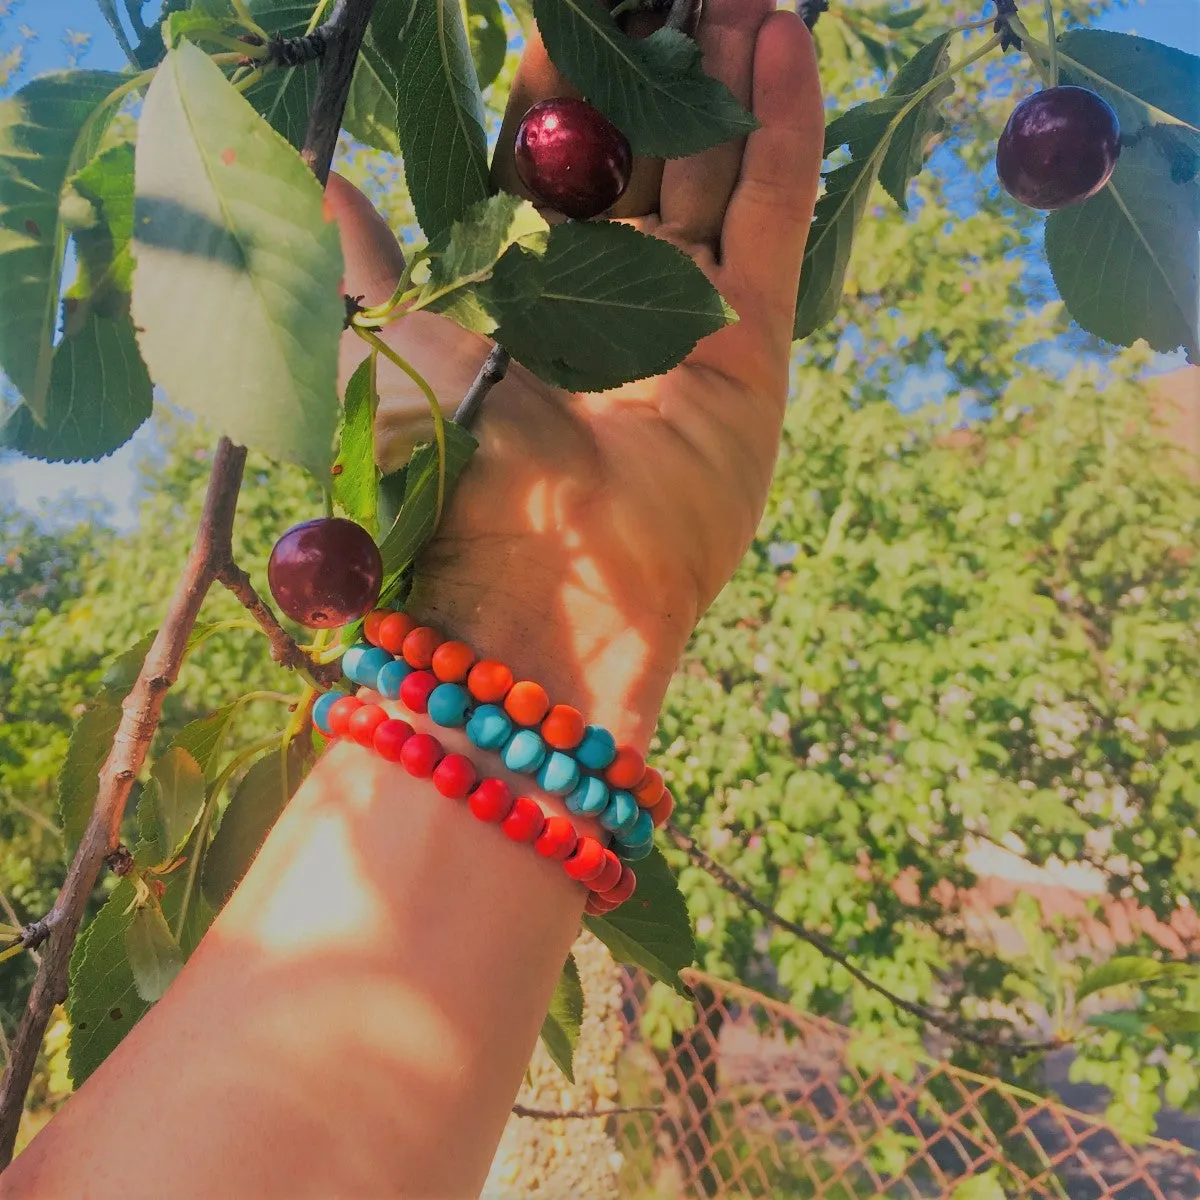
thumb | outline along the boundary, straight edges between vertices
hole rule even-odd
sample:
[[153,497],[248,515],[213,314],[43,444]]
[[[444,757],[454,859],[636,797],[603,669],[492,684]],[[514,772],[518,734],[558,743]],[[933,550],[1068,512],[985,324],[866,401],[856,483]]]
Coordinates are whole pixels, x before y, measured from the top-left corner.
[[330,172],[325,194],[328,212],[338,225],[345,266],[342,292],[353,297],[361,297],[365,306],[381,304],[391,296],[405,266],[403,251],[387,223],[361,191],[335,172]]

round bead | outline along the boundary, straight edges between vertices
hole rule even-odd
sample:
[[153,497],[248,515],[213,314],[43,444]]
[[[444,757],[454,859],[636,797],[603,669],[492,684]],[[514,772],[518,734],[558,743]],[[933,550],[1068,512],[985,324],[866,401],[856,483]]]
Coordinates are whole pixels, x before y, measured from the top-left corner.
[[392,612],[380,622],[377,632],[377,645],[394,655],[402,654],[404,640],[416,623],[404,612]]
[[430,778],[438,764],[445,754],[440,742],[433,736],[421,733],[414,733],[405,742],[401,749],[401,763],[409,773],[418,778]]
[[387,718],[386,712],[376,704],[365,704],[350,717],[347,730],[348,735],[351,739],[367,748],[373,748],[375,731]]
[[650,812],[644,808],[640,808],[637,817],[632,826],[628,831],[618,836],[618,840],[625,846],[634,849],[653,842],[654,827]]
[[410,665],[419,670],[428,670],[432,663],[433,654],[443,639],[437,630],[427,626],[417,626],[405,637],[403,645],[403,657]]
[[502,822],[514,806],[514,797],[509,787],[501,779],[487,778],[480,782],[467,800],[472,814],[481,820],[494,823]]
[[374,686],[383,698],[395,701],[400,698],[401,686],[406,678],[413,673],[413,668],[401,659],[393,659],[380,669]]
[[363,635],[366,641],[375,646],[380,646],[379,635],[380,624],[391,614],[385,609],[375,609],[364,618],[363,629]]
[[543,830],[534,843],[535,850],[544,857],[563,860],[573,852],[577,844],[578,836],[572,823],[567,817],[553,816],[546,820]]
[[413,713],[424,714],[427,710],[427,702],[430,695],[439,684],[432,672],[415,670],[403,680],[400,687],[400,702]]
[[511,736],[501,752],[505,766],[510,770],[517,772],[535,772],[547,755],[547,747],[538,734],[532,729],[519,729]]
[[571,878],[585,883],[599,875],[606,862],[603,846],[597,839],[587,836],[582,836],[578,840],[575,850],[564,861],[564,869]]
[[439,683],[428,696],[427,709],[429,716],[439,725],[450,727],[463,726],[466,722],[466,714],[470,701],[470,696],[466,689],[456,683]]
[[595,916],[603,916],[614,910],[617,906],[604,901],[597,893],[590,891],[585,906],[585,913]]
[[608,805],[599,815],[599,821],[606,828],[619,835],[632,828],[638,817],[639,809],[636,801],[629,792],[622,790],[614,790],[611,795]]
[[629,898],[634,892],[636,888],[636,873],[627,865],[623,865],[619,879],[615,886],[608,890],[601,893],[601,898],[610,903],[620,904]]
[[348,694],[339,690],[331,690],[324,693],[317,698],[313,706],[312,715],[313,722],[317,729],[325,736],[331,736],[331,730],[328,723],[329,711],[336,702]]
[[465,799],[477,783],[477,773],[473,763],[465,755],[449,754],[444,757],[433,771],[432,780],[436,788],[442,795],[452,799]]
[[481,749],[500,750],[512,735],[513,723],[499,706],[492,704],[483,704],[474,710],[466,726],[466,734],[473,744]]
[[636,801],[644,808],[651,808],[658,802],[664,790],[664,782],[661,773],[653,767],[647,767],[643,776],[633,791]]
[[459,641],[446,641],[439,645],[433,653],[431,664],[432,670],[442,682],[461,683],[466,679],[471,668],[475,661],[475,654],[469,645]]
[[663,796],[651,811],[652,822],[656,828],[663,826],[671,816],[675,806],[673,794],[668,790],[664,790]]
[[[351,648],[343,658],[343,672],[356,683],[369,688],[375,688],[380,670],[393,661],[392,655],[380,648],[370,646],[360,647],[356,646]],[[361,651],[350,664],[344,661],[355,651],[361,649]]]
[[578,763],[568,754],[555,750],[549,754],[539,769],[537,775],[538,784],[543,790],[556,795],[566,795],[578,785],[580,774]]
[[623,864],[612,850],[605,848],[605,863],[600,873],[594,878],[588,881],[588,887],[595,892],[604,893],[616,884],[620,877]]
[[602,812],[609,802],[609,790],[603,781],[597,777],[588,775],[581,778],[577,786],[565,799],[566,808],[574,814],[581,816],[594,816]]
[[373,743],[374,748],[381,757],[391,762],[401,762],[403,746],[414,733],[411,725],[401,719],[389,718],[375,727]]
[[473,696],[482,703],[501,703],[513,685],[512,671],[504,664],[491,660],[482,660],[474,665],[469,672],[467,680],[468,688]]
[[348,695],[343,695],[330,706],[327,715],[327,721],[331,736],[340,737],[347,735],[350,717],[362,706],[362,702],[356,697]]
[[586,726],[582,714],[570,705],[558,704],[550,708],[542,723],[541,734],[550,746],[559,750],[569,750],[578,746],[583,738]]
[[540,685],[532,681],[525,680],[513,684],[504,701],[505,710],[518,724],[529,727],[538,725],[546,714],[549,707],[549,697]]
[[654,851],[654,843],[652,839],[642,844],[634,846],[625,845],[619,842],[616,843],[616,851],[623,861],[636,862],[649,856]]
[[345,677],[353,682],[356,682],[354,673],[357,667],[359,660],[366,651],[372,647],[362,643],[357,643],[349,647],[344,653],[340,661],[340,666]]
[[601,726],[590,725],[586,729],[581,741],[575,749],[575,756],[582,766],[590,770],[599,771],[603,770],[611,764],[616,754],[615,738]]
[[515,799],[512,808],[501,824],[501,829],[514,842],[532,842],[541,834],[545,823],[545,817],[537,803],[528,797],[520,796]]
[[615,757],[604,773],[606,781],[614,788],[627,789],[634,787],[640,782],[645,772],[646,766],[643,758],[637,751],[627,746],[623,746],[618,749]]

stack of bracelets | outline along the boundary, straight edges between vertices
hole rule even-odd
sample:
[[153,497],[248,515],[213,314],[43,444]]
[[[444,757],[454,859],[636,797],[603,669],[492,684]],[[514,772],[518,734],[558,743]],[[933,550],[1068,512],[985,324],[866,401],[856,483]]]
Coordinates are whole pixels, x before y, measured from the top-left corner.
[[447,728],[461,728],[474,747],[498,753],[507,770],[532,777],[543,791],[562,798],[569,813],[594,818],[614,836],[615,850],[578,831],[567,816],[546,816],[535,799],[514,795],[507,783],[496,777],[480,777],[470,757],[446,752],[436,736],[416,732],[408,722],[390,717],[381,705],[340,690],[323,693],[314,704],[313,723],[326,738],[351,740],[404,767],[414,777],[431,780],[442,796],[466,801],[475,818],[496,824],[512,841],[530,843],[540,856],[561,861],[567,874],[590,890],[585,911],[598,916],[610,912],[634,894],[636,875],[629,865],[652,853],[654,830],[670,817],[675,802],[660,776],[633,747],[619,746],[605,728],[586,724],[582,715],[570,705],[554,704],[538,683],[514,680],[513,672],[501,662],[479,659],[466,643],[444,639],[436,629],[419,625],[404,612],[378,609],[364,618],[364,641],[351,646],[342,657],[343,674],[351,682]]

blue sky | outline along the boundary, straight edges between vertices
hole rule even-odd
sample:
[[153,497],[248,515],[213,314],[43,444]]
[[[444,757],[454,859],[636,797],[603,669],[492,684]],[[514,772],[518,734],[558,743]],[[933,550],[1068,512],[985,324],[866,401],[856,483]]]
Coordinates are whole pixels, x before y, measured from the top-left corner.
[[[12,456],[0,461],[0,495],[14,497],[23,507],[44,512],[68,498],[100,500],[107,506],[113,523],[127,528],[135,517],[136,459],[154,444],[152,428],[144,428],[128,445],[99,464],[45,464]],[[0,55],[18,38],[17,26],[23,22],[37,35],[24,41],[25,65],[21,80],[46,70],[62,68],[68,52],[63,40],[63,30],[92,36],[80,64],[90,67],[120,69],[126,63],[94,0],[0,0]],[[1146,0],[1131,5],[1102,22],[1102,27],[1143,35],[1200,55],[1200,0]],[[160,0],[152,0],[144,6],[147,14],[158,11]],[[990,2],[980,10],[991,12]]]

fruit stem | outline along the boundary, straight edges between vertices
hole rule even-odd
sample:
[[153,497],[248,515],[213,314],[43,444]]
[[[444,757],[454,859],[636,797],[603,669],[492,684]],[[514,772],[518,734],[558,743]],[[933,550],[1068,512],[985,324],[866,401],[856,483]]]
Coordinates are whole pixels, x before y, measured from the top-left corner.
[[1048,41],[1050,65],[1050,87],[1057,87],[1059,80],[1059,70],[1057,48],[1057,41],[1052,0],[1042,0],[1048,28]]

